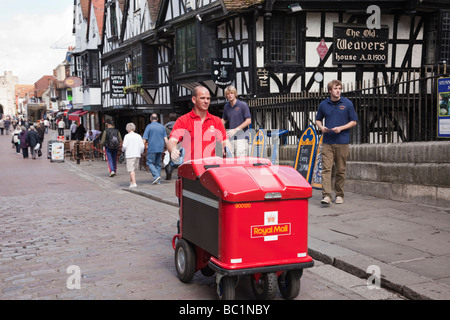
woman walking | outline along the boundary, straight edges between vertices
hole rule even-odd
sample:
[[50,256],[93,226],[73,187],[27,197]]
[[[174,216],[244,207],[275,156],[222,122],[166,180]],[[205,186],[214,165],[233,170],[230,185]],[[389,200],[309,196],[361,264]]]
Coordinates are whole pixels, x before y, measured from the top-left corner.
[[23,158],[25,159],[28,158],[28,146],[27,137],[28,133],[25,127],[26,126],[21,126],[21,131],[19,135],[20,144],[20,148],[22,149]]
[[39,136],[34,126],[32,125],[29,130],[28,132],[27,139],[28,145],[29,145],[33,161],[35,158],[36,160],[36,154],[39,149],[38,147],[36,151],[35,148],[36,146],[39,142]]
[[16,153],[19,154],[20,154],[19,134],[21,133],[21,129],[20,126],[16,126],[14,129],[14,131],[12,133],[12,141],[16,149]]

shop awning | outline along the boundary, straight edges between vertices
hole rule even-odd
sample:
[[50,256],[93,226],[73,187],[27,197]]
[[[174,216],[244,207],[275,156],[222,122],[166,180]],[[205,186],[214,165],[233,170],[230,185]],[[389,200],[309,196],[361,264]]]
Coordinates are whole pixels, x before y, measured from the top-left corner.
[[79,118],[81,116],[87,113],[88,113],[88,111],[84,111],[81,109],[82,110],[77,110],[70,114],[69,113],[68,120],[77,121]]

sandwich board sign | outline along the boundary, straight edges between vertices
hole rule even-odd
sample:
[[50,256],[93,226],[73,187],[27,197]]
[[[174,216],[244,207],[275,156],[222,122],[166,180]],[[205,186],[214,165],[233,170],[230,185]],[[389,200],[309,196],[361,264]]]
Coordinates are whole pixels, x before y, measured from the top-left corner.
[[265,130],[261,129],[259,129],[256,133],[253,139],[251,155],[254,157],[264,157],[266,140],[266,135]]
[[312,183],[311,182],[313,167],[315,162],[315,158],[317,145],[317,134],[313,126],[309,125],[300,137],[297,150],[294,168],[303,176],[308,183]]
[[315,158],[315,164],[313,169],[312,176],[311,186],[316,189],[322,189],[322,160],[321,149],[322,147],[323,133],[320,137],[317,147],[317,150]]

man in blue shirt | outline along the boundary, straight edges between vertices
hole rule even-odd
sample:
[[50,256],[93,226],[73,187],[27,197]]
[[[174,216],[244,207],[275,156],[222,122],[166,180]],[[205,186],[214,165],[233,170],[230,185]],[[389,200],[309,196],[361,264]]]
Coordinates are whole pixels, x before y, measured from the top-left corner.
[[152,184],[161,184],[161,165],[162,155],[164,148],[168,141],[165,128],[163,125],[158,122],[158,117],[155,113],[150,116],[151,123],[147,125],[143,135],[143,140],[144,144],[148,142],[147,160],[146,162],[152,175],[154,180],[153,180]]
[[[348,145],[350,142],[350,128],[356,126],[358,118],[352,102],[348,99],[341,96],[342,87],[342,83],[336,79],[327,84],[330,97],[320,103],[316,117],[316,125],[323,132],[323,137],[321,153],[322,157],[322,204],[331,204],[331,194],[332,190],[331,181],[332,169],[334,164],[336,169],[335,188],[336,197],[335,204],[342,204],[344,201],[344,190],[346,167],[346,162],[348,155]],[[322,123],[325,119],[325,125]]]
[[229,121],[229,130],[226,131],[233,150],[232,151],[233,155],[237,157],[248,156],[248,127],[251,123],[251,114],[248,105],[243,101],[237,99],[237,89],[233,86],[228,86],[225,90],[225,95],[228,101],[224,106],[222,121],[224,125]]

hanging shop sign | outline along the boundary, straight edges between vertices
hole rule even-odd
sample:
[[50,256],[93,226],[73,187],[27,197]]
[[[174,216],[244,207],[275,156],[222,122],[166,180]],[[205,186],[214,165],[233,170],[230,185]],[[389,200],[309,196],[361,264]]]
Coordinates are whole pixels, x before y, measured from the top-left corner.
[[234,63],[234,59],[228,58],[212,58],[212,78],[215,84],[219,87],[223,89],[230,85],[234,82],[235,78]]
[[125,75],[121,74],[119,75],[112,75],[110,76],[111,80],[110,79],[111,90],[110,92],[111,98],[125,98],[126,94],[125,94],[124,90],[126,83],[126,79]]
[[438,103],[438,111],[437,136],[440,138],[450,138],[450,78],[446,77],[446,78],[437,78],[438,84],[438,95],[437,99]]
[[72,88],[78,87],[82,85],[82,79],[78,77],[74,76],[69,76],[71,77],[66,77],[64,81],[64,85],[67,87]]
[[359,25],[334,23],[333,26],[333,64],[386,64],[388,61],[388,48],[389,30],[388,26],[382,25],[380,29],[370,29],[365,25]]

